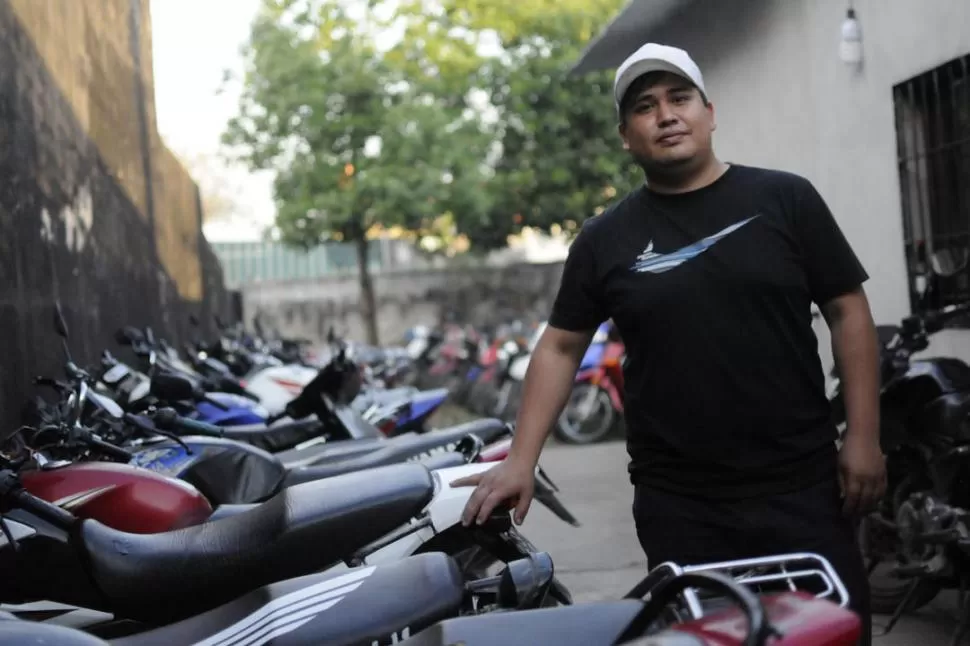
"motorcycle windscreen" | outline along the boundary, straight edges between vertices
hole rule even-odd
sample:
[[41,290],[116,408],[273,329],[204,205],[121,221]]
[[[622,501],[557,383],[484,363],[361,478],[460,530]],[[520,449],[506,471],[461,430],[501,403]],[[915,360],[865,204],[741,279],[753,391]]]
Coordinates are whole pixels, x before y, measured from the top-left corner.
[[332,405],[332,411],[333,415],[341,424],[345,429],[351,439],[362,439],[367,438],[384,437],[378,428],[366,421],[357,410],[347,405]]

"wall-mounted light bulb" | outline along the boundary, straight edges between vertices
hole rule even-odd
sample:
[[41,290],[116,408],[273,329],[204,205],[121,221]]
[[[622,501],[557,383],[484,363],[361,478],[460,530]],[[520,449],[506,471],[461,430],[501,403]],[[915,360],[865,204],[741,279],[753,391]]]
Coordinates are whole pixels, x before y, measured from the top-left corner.
[[863,55],[861,26],[857,18],[853,8],[849,8],[846,17],[841,26],[840,59],[844,62],[851,65],[857,65],[862,62]]

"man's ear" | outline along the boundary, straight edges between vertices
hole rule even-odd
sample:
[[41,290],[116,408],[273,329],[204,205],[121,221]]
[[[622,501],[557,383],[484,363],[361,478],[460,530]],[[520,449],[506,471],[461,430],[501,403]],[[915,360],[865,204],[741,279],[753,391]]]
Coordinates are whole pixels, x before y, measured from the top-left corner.
[[711,121],[711,131],[715,131],[717,127],[716,117],[714,105],[712,102],[708,102],[707,108],[709,112]]
[[618,126],[618,132],[621,138],[624,150],[629,150],[629,144],[626,135],[626,125],[625,121],[621,121]]

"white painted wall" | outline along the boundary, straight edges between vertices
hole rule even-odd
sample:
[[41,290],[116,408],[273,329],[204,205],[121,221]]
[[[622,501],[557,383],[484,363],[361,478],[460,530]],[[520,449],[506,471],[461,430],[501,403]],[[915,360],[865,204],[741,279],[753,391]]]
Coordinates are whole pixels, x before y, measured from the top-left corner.
[[[838,59],[840,28],[848,3],[843,0],[697,0],[643,38],[688,49],[700,66],[719,121],[714,142],[720,157],[726,161],[781,168],[805,175],[817,185],[871,276],[867,289],[877,322],[892,323],[909,313],[892,92],[893,85],[970,52],[970,0],[854,0],[863,33],[865,66],[856,74]],[[946,331],[927,353],[946,353],[970,360],[970,333]],[[823,322],[817,326],[824,363],[830,364],[829,339]]]

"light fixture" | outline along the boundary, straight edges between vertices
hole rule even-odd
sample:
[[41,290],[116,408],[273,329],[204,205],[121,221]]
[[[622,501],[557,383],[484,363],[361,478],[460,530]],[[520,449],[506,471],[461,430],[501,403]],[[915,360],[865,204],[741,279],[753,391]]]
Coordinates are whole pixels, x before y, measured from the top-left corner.
[[845,19],[842,24],[841,29],[840,57],[842,61],[849,65],[858,66],[862,61],[863,56],[862,43],[862,35],[861,26],[856,16],[855,10],[850,5]]

